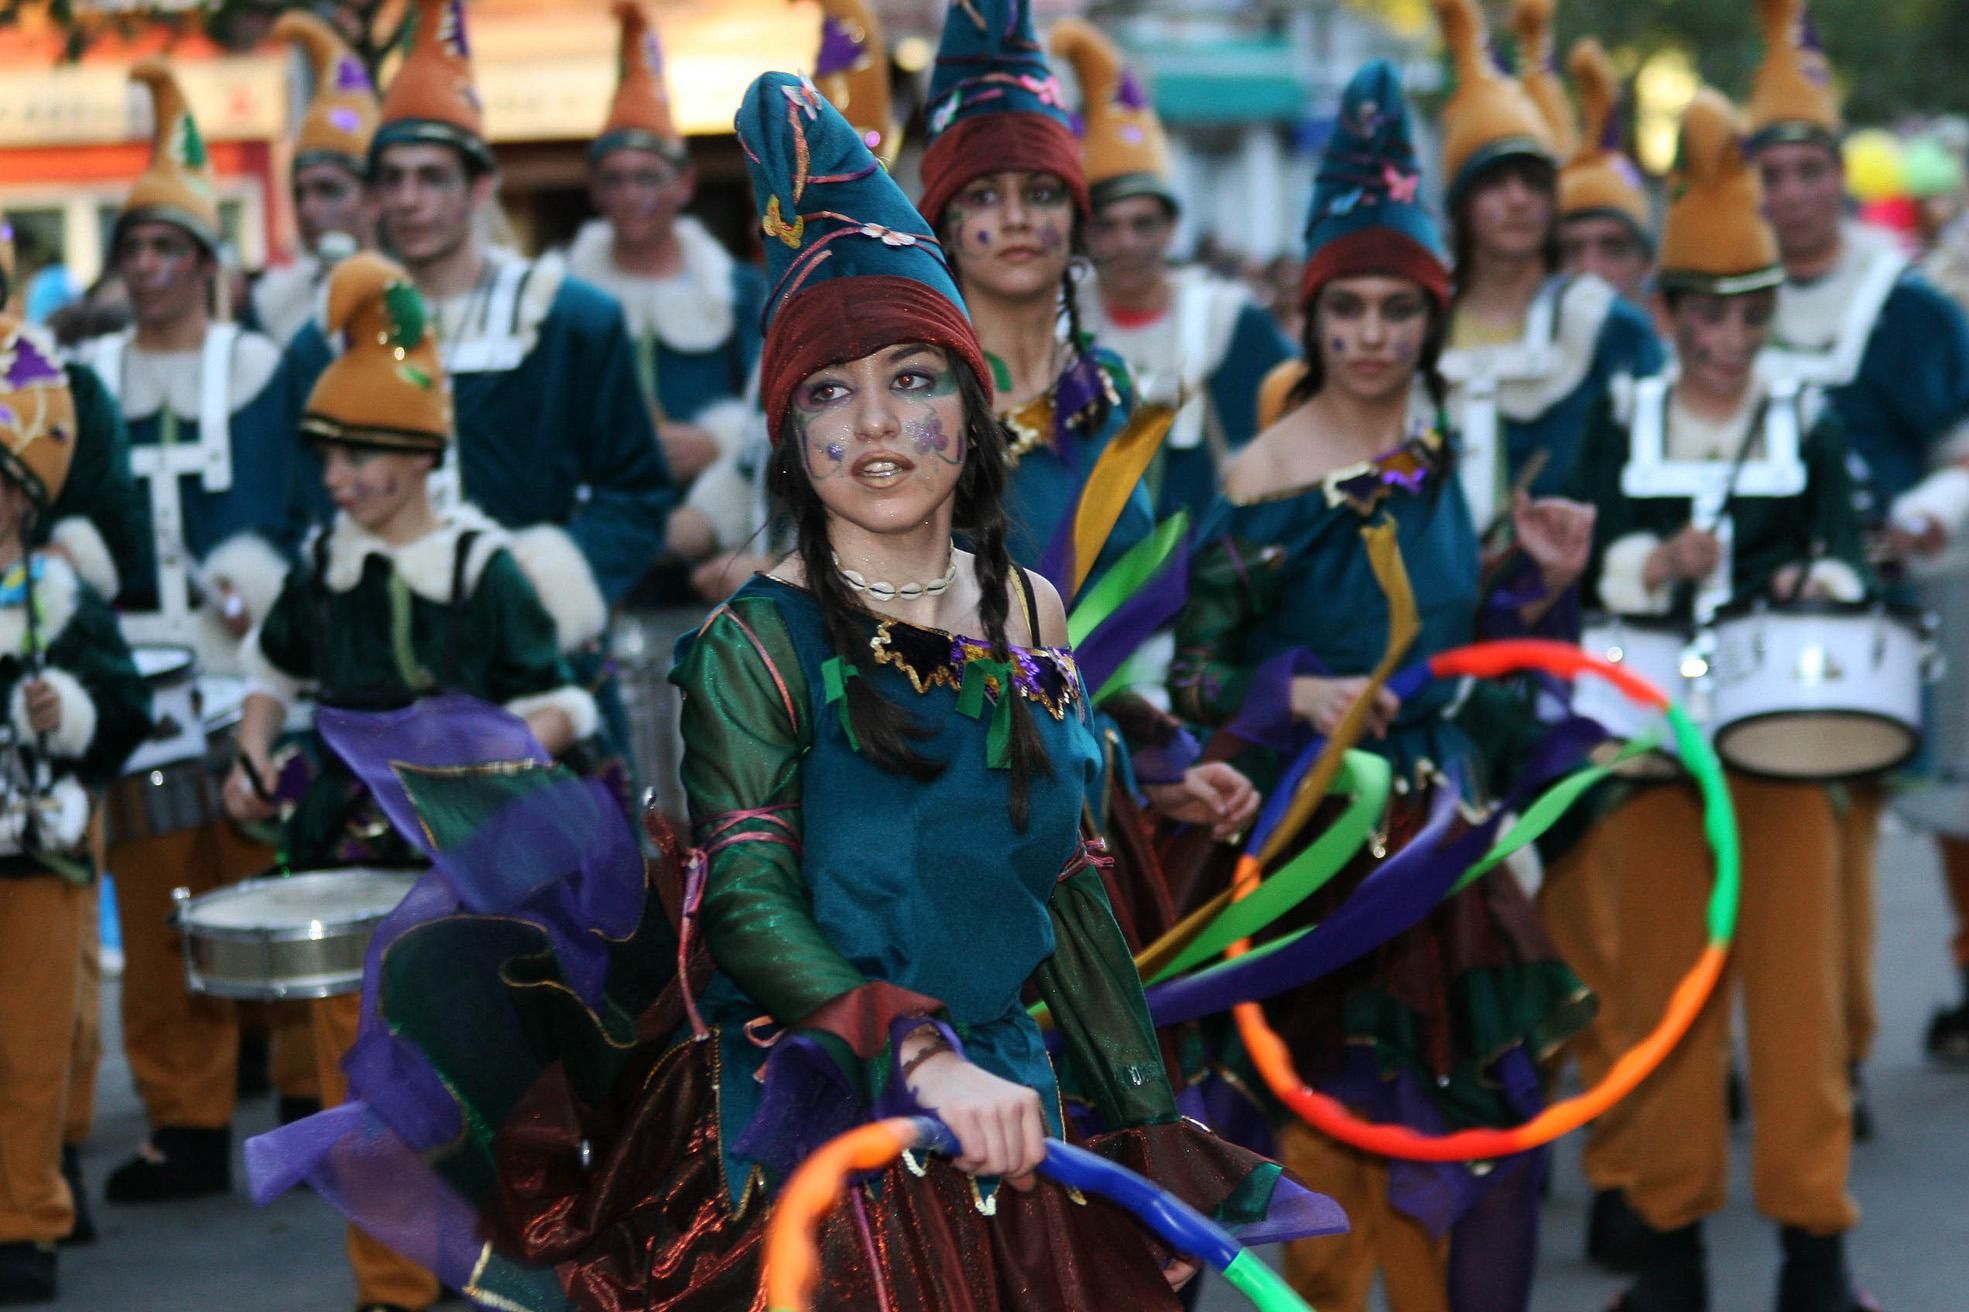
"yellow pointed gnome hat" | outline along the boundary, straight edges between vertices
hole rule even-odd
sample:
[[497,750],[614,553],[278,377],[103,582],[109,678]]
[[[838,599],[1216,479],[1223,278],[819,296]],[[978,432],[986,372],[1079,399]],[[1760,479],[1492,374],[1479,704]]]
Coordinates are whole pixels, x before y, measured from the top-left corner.
[[328,286],[326,323],[331,332],[342,334],[344,350],[319,377],[308,399],[300,426],[303,435],[312,440],[411,452],[443,452],[452,438],[452,406],[439,358],[435,332],[422,297],[403,268],[382,254],[365,250],[345,260],[334,268]]
[[1554,155],[1561,161],[1569,159],[1580,149],[1580,126],[1557,72],[1553,31],[1556,0],[1515,0],[1510,22],[1517,41],[1516,61],[1519,80],[1545,121]]
[[1178,206],[1171,182],[1169,148],[1164,130],[1141,86],[1116,46],[1092,24],[1072,17],[1055,23],[1049,37],[1051,59],[1071,62],[1081,93],[1084,126],[1081,141],[1083,164],[1095,208],[1130,196],[1147,195],[1163,200],[1173,210]]
[[881,22],[865,0],[822,0],[822,25],[813,81],[885,167],[892,167],[902,143],[902,129],[893,116],[888,50]]
[[179,84],[166,61],[154,57],[138,63],[130,72],[130,79],[147,87],[154,107],[152,158],[126,200],[115,224],[119,232],[130,223],[150,221],[170,223],[185,230],[210,251],[216,251],[220,237],[220,217],[206,148]]
[[681,163],[686,157],[685,140],[674,124],[660,38],[641,0],[618,0],[613,8],[619,25],[618,84],[607,121],[588,152],[591,163],[614,151],[624,149],[650,150]]
[[416,0],[417,19],[412,46],[383,96],[380,125],[372,141],[372,157],[389,145],[422,142],[454,146],[478,167],[489,171],[496,168],[496,159],[484,137],[483,105],[474,85],[464,0]]
[[1658,284],[1664,289],[1732,295],[1778,286],[1783,280],[1776,237],[1762,214],[1762,194],[1759,176],[1743,154],[1740,117],[1733,105],[1715,89],[1702,88],[1686,109],[1681,126],[1677,165],[1671,183],[1672,198],[1663,229]]
[[1612,62],[1597,39],[1583,38],[1572,47],[1567,66],[1583,110],[1584,124],[1579,149],[1560,171],[1560,219],[1609,216],[1624,220],[1644,243],[1652,247],[1651,209],[1639,170],[1621,149],[1616,108],[1619,84]]
[[1752,149],[1781,141],[1814,141],[1836,146],[1845,126],[1832,85],[1830,65],[1818,39],[1805,0],[1756,0],[1758,21],[1764,36],[1764,57],[1754,75],[1748,109]]
[[302,119],[295,145],[295,168],[321,162],[335,163],[361,176],[366,175],[370,145],[380,116],[380,103],[365,67],[343,38],[323,20],[308,12],[291,10],[283,13],[272,28],[272,36],[299,45],[308,55],[314,74],[313,97]]
[[1434,9],[1456,72],[1456,88],[1442,112],[1444,167],[1451,205],[1482,170],[1503,159],[1526,156],[1556,163],[1547,120],[1521,85],[1497,69],[1491,50],[1487,23],[1475,0],[1434,0]]
[[55,342],[44,331],[7,314],[0,314],[0,473],[20,484],[38,509],[43,510],[62,492],[73,457],[77,427],[75,408]]

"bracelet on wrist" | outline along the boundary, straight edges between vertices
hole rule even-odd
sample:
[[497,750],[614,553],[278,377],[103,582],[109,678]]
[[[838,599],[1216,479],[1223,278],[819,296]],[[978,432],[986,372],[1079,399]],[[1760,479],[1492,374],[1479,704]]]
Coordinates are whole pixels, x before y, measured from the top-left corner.
[[912,1056],[902,1063],[899,1073],[902,1080],[906,1085],[917,1069],[934,1056],[952,1051],[950,1044],[939,1034]]

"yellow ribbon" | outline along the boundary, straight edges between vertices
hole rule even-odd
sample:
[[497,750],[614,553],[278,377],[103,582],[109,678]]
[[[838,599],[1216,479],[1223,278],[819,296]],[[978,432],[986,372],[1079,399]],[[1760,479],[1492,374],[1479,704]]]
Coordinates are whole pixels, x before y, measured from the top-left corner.
[[1102,451],[1087,479],[1074,519],[1074,576],[1068,597],[1076,596],[1092,569],[1130,497],[1172,427],[1174,412],[1169,406],[1150,404],[1137,408],[1126,427]]

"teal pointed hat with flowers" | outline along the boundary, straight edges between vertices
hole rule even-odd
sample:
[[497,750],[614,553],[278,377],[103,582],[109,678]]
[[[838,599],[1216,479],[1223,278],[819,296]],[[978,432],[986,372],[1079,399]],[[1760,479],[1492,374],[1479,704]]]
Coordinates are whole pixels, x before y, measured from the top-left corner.
[[775,442],[782,436],[788,399],[797,383],[820,368],[867,356],[890,345],[923,341],[943,348],[973,373],[989,396],[992,377],[940,245],[924,220],[870,151],[862,136],[805,77],[778,72],[763,74],[749,87],[735,124],[758,203],[769,291],[764,310],[765,339],[761,361],[762,398]]
[[1420,195],[1421,172],[1406,99],[1396,67],[1385,59],[1371,62],[1357,72],[1343,92],[1338,116],[1317,175],[1305,233],[1307,261],[1301,287],[1301,305],[1309,305],[1323,284],[1339,277],[1386,273],[1415,281],[1445,306],[1449,298],[1448,257],[1438,225],[1426,210]]
[[1034,29],[1029,0],[951,0],[925,106],[929,138],[921,169],[925,189],[919,209],[936,224],[955,194],[977,177],[1006,171],[1052,172],[1066,184],[1082,217],[1092,212],[1075,126]]

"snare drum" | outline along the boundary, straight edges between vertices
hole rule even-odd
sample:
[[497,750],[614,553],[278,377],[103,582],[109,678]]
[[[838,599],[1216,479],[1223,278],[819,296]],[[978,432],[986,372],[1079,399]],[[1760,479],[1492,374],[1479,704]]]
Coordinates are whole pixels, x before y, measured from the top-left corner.
[[1921,739],[1922,688],[1932,666],[1934,648],[1930,628],[1917,611],[1880,605],[1809,601],[1774,607],[1763,601],[1727,608],[1716,616],[1712,698],[1716,750],[1726,763],[1745,772],[1779,780],[1827,782],[1873,774],[1900,766],[1915,754]]
[[187,987],[192,993],[254,1001],[324,998],[357,991],[362,985],[365,955],[374,930],[414,886],[418,873],[364,868],[347,868],[249,880],[195,897],[182,888],[173,892],[184,943]]
[[105,822],[110,845],[134,842],[201,827],[219,815],[219,794],[210,781],[205,760],[207,741],[197,703],[197,660],[190,648],[167,645],[137,645],[132,648],[134,662],[148,684],[152,702],[153,731],[128,759],[122,778],[109,787],[105,801]]
[[[1686,625],[1666,617],[1638,615],[1596,614],[1585,618],[1580,645],[1589,653],[1628,670],[1652,684],[1673,701],[1688,703],[1691,683],[1684,670],[1691,636]],[[1668,778],[1679,771],[1663,716],[1634,702],[1607,680],[1588,675],[1574,682],[1572,712],[1594,720],[1619,740],[1630,740],[1655,731],[1662,747],[1623,763],[1615,773],[1634,778]]]

